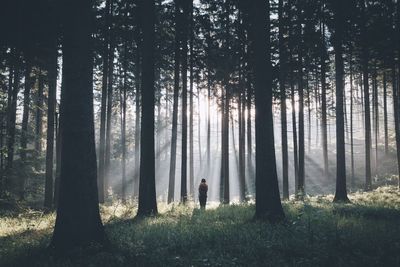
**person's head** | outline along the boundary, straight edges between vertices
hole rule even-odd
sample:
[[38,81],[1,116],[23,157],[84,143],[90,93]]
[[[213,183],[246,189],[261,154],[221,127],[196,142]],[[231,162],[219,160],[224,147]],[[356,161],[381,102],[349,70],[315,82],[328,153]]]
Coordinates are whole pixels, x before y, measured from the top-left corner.
[[203,183],[207,182],[206,181],[204,178],[200,181]]

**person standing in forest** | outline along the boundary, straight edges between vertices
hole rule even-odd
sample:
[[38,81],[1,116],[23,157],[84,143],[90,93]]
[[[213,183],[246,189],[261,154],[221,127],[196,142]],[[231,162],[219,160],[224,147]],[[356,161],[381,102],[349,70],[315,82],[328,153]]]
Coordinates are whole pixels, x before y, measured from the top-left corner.
[[203,210],[205,210],[206,205],[207,197],[208,186],[205,179],[203,178],[199,186],[199,196],[200,208]]

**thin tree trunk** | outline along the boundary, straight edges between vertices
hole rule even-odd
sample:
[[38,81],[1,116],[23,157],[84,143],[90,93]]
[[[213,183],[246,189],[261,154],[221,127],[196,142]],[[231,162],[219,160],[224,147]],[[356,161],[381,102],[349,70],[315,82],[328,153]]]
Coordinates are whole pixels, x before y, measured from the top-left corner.
[[[13,165],[14,157],[15,133],[16,129],[15,125],[16,121],[17,103],[17,98],[19,90],[20,82],[20,77],[19,62],[18,64],[19,59],[18,52],[14,48],[14,61],[15,59],[13,70],[13,81],[10,85],[10,89],[12,86],[11,95],[8,96],[11,100],[9,103],[8,113],[7,136],[7,168],[8,170],[12,169]],[[10,95],[10,90],[9,93]]]
[[354,187],[355,181],[355,175],[354,156],[354,140],[353,127],[354,129],[353,120],[354,101],[353,96],[353,73],[352,48],[351,46],[349,63],[350,65],[350,139],[351,159],[351,187]]
[[135,134],[134,132],[135,147],[134,151],[135,151],[134,169],[133,184],[133,198],[137,198],[139,194],[139,187],[140,165],[140,134],[141,130],[140,126],[141,122],[141,108],[140,110],[141,102],[141,72],[140,74],[141,66],[141,53],[142,47],[140,39],[140,29],[137,38],[136,56],[135,71]]
[[388,139],[388,121],[387,102],[387,82],[386,71],[383,71],[383,95],[384,107],[383,105],[384,113],[384,141],[385,155],[387,156],[389,152]]
[[100,120],[99,157],[98,178],[99,203],[104,203],[105,197],[104,198],[105,188],[104,180],[105,178],[105,149],[106,121],[107,99],[107,92],[109,65],[109,58],[110,28],[110,14],[111,0],[107,0],[106,3],[104,18],[105,16],[104,39],[102,54],[103,65],[102,70],[102,86]]
[[45,185],[45,190],[44,207],[47,209],[51,209],[53,204],[53,194],[54,190],[53,187],[54,153],[55,120],[56,97],[57,93],[57,77],[58,55],[58,50],[57,41],[55,38],[48,65],[48,76],[49,80],[48,87],[48,101],[47,124],[47,131],[46,154],[46,162]]
[[[299,34],[301,39],[299,45],[299,56],[298,54],[299,59],[298,68],[299,66],[298,73],[299,77],[298,78],[298,83],[299,105],[299,147],[299,167],[298,172],[299,170],[298,179],[298,193],[301,199],[305,193],[305,169],[304,171],[305,163],[305,159],[304,128],[304,99],[303,76],[303,49],[302,40],[303,36],[301,23],[299,20],[298,24],[298,28]],[[301,10],[299,7],[298,15],[298,19],[301,20]]]
[[126,200],[126,190],[127,186],[126,171],[126,156],[127,152],[126,139],[126,119],[127,97],[127,72],[128,64],[127,45],[127,41],[124,42],[123,77],[123,84],[122,101],[121,105],[122,107],[121,118],[122,116],[121,123],[121,134],[122,156],[122,184],[121,197],[123,202],[127,201]]
[[326,93],[327,95],[326,86],[326,56],[325,33],[325,19],[323,15],[324,10],[324,4],[322,4],[322,8],[321,13],[322,13],[321,24],[321,35],[322,33],[321,40],[321,80],[321,127],[322,147],[323,153],[324,175],[327,180],[329,178],[328,159],[328,153],[327,122],[327,104]]
[[189,44],[190,48],[189,59],[189,171],[190,195],[194,200],[194,193],[195,195],[194,186],[194,169],[193,146],[193,90],[193,73],[194,57],[193,53],[194,51],[193,47],[194,35],[193,22],[194,24],[193,17],[193,0],[189,0],[189,15],[188,13],[189,18]]
[[31,78],[32,66],[29,58],[26,59],[25,78],[24,92],[23,111],[21,133],[21,148],[20,153],[21,161],[24,162],[26,161],[26,153],[28,137],[28,127],[30,108],[30,103],[31,99],[30,98],[31,90],[34,80],[35,79]]
[[182,62],[181,66],[182,78],[182,129],[181,162],[181,191],[180,198],[181,202],[185,204],[187,200],[187,69],[188,61],[187,57],[188,51],[188,15],[190,11],[189,8],[190,7],[189,3],[185,1],[186,2],[182,3],[183,7],[182,38],[182,54],[181,58]]
[[104,197],[107,198],[108,193],[107,193],[110,186],[110,182],[111,178],[110,176],[111,168],[111,138],[112,140],[111,130],[112,126],[111,125],[113,113],[112,111],[113,103],[113,86],[114,66],[113,62],[114,58],[114,40],[111,40],[109,56],[109,60],[107,94],[107,104],[106,121],[105,144],[105,149],[104,172]]
[[370,191],[372,186],[371,171],[371,131],[370,110],[369,87],[368,72],[369,56],[368,49],[366,46],[366,31],[365,4],[364,0],[362,2],[362,16],[361,35],[363,40],[362,53],[362,67],[363,77],[364,99],[364,108],[365,110],[363,114],[365,114],[365,162],[366,180],[365,189]]
[[284,52],[285,51],[283,35],[284,34],[283,17],[283,0],[279,0],[278,6],[279,26],[279,59],[280,63],[279,84],[280,89],[281,111],[281,136],[282,158],[282,170],[283,192],[283,199],[289,199],[289,192],[288,169],[288,155],[287,132],[287,123],[286,100],[285,75],[284,68],[284,63],[286,59]]
[[[26,162],[26,155],[28,136],[28,125],[30,109],[30,96],[31,90],[33,83],[33,79],[31,78],[32,66],[30,60],[32,59],[28,58],[26,60],[25,74],[24,95],[23,110],[23,114],[21,132],[21,146],[20,155],[22,163],[25,164]],[[22,174],[20,178],[20,199],[25,199],[25,191],[26,175]]]
[[178,113],[179,91],[180,57],[180,23],[181,17],[180,19],[179,5],[178,1],[175,1],[175,40],[174,63],[174,87],[173,100],[172,123],[171,150],[169,176],[168,199],[168,204],[174,201],[175,185],[176,159],[177,141],[177,131]]

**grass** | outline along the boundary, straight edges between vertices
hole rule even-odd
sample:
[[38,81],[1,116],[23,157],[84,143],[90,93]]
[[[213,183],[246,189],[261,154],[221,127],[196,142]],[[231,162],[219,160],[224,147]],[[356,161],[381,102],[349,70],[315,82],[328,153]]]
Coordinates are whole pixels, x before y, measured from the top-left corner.
[[104,251],[86,249],[77,251],[65,258],[55,258],[46,250],[52,231],[55,215],[22,208],[17,211],[2,212],[0,216],[0,266],[400,266],[400,193],[396,187],[385,186],[367,193],[357,192],[350,195],[351,204],[332,204],[333,195],[310,197],[303,202],[291,200],[283,203],[287,219],[286,223],[274,225],[268,223],[253,221],[254,204],[219,206],[202,212],[189,206],[159,204],[160,215],[142,220],[133,220],[136,210],[134,205],[123,205],[119,203],[101,207],[103,221],[112,245],[110,250]]

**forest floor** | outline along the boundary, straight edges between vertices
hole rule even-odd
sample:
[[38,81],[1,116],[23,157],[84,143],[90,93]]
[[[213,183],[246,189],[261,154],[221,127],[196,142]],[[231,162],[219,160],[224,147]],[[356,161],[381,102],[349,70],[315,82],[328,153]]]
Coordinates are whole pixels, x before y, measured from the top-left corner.
[[9,209],[2,207],[0,215],[0,266],[400,266],[400,192],[395,186],[384,186],[370,192],[359,192],[350,194],[351,204],[332,204],[332,195],[307,198],[304,202],[290,200],[283,203],[287,219],[285,223],[274,225],[253,220],[254,204],[219,206],[203,212],[190,206],[168,205],[160,206],[161,215],[141,220],[133,220],[136,210],[135,205],[123,205],[119,203],[101,207],[103,221],[112,245],[110,249],[100,251],[96,248],[75,251],[69,255],[62,258],[55,258],[46,248],[50,240],[55,218],[55,213],[46,214],[41,211],[16,206]]

